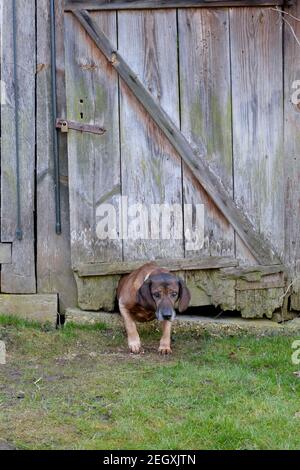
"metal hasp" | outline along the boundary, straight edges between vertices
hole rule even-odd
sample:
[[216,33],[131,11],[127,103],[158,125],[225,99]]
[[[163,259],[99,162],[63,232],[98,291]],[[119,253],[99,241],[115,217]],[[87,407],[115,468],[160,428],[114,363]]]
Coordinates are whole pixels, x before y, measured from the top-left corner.
[[103,128],[97,125],[82,123],[77,122],[59,118],[56,121],[56,128],[61,130],[62,133],[68,133],[69,129],[81,132],[102,135],[106,133],[106,129]]
[[61,199],[60,197],[59,158],[58,137],[56,128],[57,106],[57,102],[56,93],[57,89],[56,80],[56,51],[55,28],[55,0],[50,0],[51,33],[51,72],[52,84],[51,82],[52,90],[52,110],[53,124],[52,128],[53,136],[54,169],[55,200],[56,222],[56,232],[59,236],[61,233]]

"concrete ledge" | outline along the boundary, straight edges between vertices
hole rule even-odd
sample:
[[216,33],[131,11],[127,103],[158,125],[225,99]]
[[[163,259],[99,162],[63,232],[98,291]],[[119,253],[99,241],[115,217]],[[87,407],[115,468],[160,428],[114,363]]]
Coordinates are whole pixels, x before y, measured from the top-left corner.
[[40,294],[26,295],[4,294],[0,294],[0,314],[15,316],[24,319],[37,321],[42,323],[49,322],[55,324],[57,320],[58,304],[58,299],[56,294]]
[[[254,320],[235,317],[228,318],[221,318],[215,319],[210,317],[183,315],[178,315],[174,325],[174,331],[188,331],[195,332],[200,334],[206,332],[213,334],[219,334],[236,335],[246,333],[270,335],[277,334],[287,334],[300,333],[300,318],[281,324],[265,319]],[[115,328],[123,328],[123,324],[121,316],[117,313],[95,312],[84,312],[79,309],[67,309],[66,314],[66,322],[72,322],[80,324],[94,324],[98,322],[104,323],[108,326]],[[139,324],[139,329],[156,330],[160,328],[159,323],[155,321],[150,323],[145,323]]]
[[117,313],[97,312],[89,311],[85,311],[78,309],[67,309],[65,315],[66,322],[70,322],[78,324],[88,324],[92,325],[98,323],[103,323],[109,326],[113,326],[122,327],[122,320],[121,316]]

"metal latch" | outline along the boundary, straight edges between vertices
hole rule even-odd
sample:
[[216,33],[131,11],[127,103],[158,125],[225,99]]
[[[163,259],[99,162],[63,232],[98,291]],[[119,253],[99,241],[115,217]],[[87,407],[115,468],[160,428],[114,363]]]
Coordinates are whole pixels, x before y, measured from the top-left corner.
[[91,133],[95,134],[102,135],[106,133],[106,129],[103,128],[97,125],[94,125],[76,122],[59,118],[56,121],[56,128],[61,130],[62,133],[68,133],[70,129],[81,132]]
[[64,133],[68,133],[69,129],[69,126],[67,121],[63,121],[61,124],[61,132]]

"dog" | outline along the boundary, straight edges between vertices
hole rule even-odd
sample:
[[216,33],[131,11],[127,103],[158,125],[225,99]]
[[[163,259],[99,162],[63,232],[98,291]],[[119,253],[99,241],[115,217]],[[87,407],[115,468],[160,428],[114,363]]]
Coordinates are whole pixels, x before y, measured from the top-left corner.
[[185,311],[188,307],[191,297],[190,293],[183,280],[172,274],[166,268],[160,268],[155,262],[146,264],[120,280],[117,291],[117,297],[119,305],[119,309],[125,324],[125,328],[127,333],[129,350],[133,353],[137,354],[141,352],[141,343],[135,322],[146,322],[156,319],[162,322],[162,330],[163,332],[159,347],[159,353],[168,355],[172,353],[171,344],[171,335],[172,321],[176,318],[175,307],[177,304],[179,312]]

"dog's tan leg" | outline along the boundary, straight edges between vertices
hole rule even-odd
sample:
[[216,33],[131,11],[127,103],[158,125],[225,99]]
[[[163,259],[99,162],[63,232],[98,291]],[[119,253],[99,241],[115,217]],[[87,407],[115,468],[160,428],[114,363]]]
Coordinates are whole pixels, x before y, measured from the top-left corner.
[[172,353],[171,344],[171,335],[172,323],[169,321],[163,321],[162,324],[163,335],[160,341],[159,352],[162,354],[170,354]]
[[124,321],[125,327],[127,333],[128,343],[129,348],[131,352],[136,354],[140,352],[141,350],[141,343],[137,329],[136,324],[127,308],[123,306],[120,302],[119,305],[120,311]]

